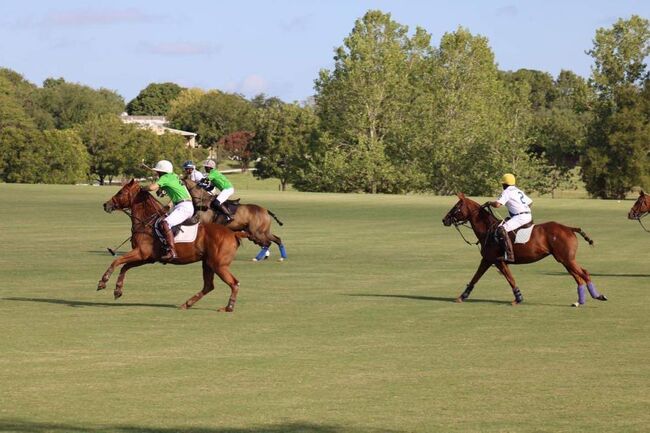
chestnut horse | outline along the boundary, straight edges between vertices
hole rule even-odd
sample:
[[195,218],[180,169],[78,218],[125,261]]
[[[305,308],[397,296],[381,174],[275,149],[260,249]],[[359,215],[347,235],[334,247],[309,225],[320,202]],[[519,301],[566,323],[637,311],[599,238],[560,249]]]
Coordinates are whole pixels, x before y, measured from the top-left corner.
[[632,207],[628,214],[628,219],[637,220],[645,231],[650,233],[650,230],[646,229],[641,220],[650,213],[650,194],[643,193],[645,192],[640,190],[640,195]]
[[[122,265],[114,292],[115,299],[121,297],[126,271],[132,268],[159,261],[164,252],[160,241],[154,232],[154,224],[158,218],[165,215],[162,205],[148,192],[141,189],[140,185],[133,179],[125,185],[109,200],[103,204],[104,210],[109,213],[115,210],[121,210],[130,215],[132,223],[132,250],[113,261],[99,281],[97,290],[105,289],[110,276],[116,268]],[[220,225],[208,223],[199,225],[196,240],[191,243],[176,243],[178,258],[164,263],[180,264],[179,265],[202,261],[204,286],[202,290],[186,301],[180,308],[188,309],[205,295],[214,289],[214,276],[215,272],[231,289],[231,294],[227,305],[218,311],[233,312],[239,289],[239,282],[230,272],[229,267],[235,257],[240,237],[245,237],[246,233],[235,233]]]
[[[271,233],[271,216],[275,219],[280,226],[284,225],[276,216],[273,212],[260,206],[253,204],[239,204],[237,210],[233,216],[233,220],[224,226],[234,231],[246,230],[249,239],[262,248],[255,261],[263,259],[272,242],[279,246],[281,257],[281,261],[287,258],[286,250],[280,238]],[[201,221],[222,224],[225,222],[223,215],[215,213],[210,207],[210,203],[214,197],[205,190],[199,187],[196,183],[189,179],[183,180],[191,196],[195,210],[202,212]]]
[[[523,264],[532,263],[551,255],[566,268],[578,285],[578,302],[574,303],[576,307],[585,303],[585,289],[588,289],[591,297],[606,302],[606,297],[598,292],[592,282],[589,273],[576,262],[575,257],[578,244],[575,233],[580,234],[591,246],[594,242],[579,228],[570,227],[554,222],[548,222],[534,226],[530,240],[524,244],[513,244],[515,260],[514,264]],[[496,259],[501,256],[500,245],[494,240],[494,234],[500,222],[494,215],[483,206],[459,193],[459,200],[446,215],[442,221],[445,226],[457,226],[469,222],[481,246],[482,259],[476,272],[464,291],[455,301],[462,302],[469,297],[475,285],[491,265],[495,265],[511,286],[515,298],[511,304],[516,305],[523,302],[523,297],[506,262]]]

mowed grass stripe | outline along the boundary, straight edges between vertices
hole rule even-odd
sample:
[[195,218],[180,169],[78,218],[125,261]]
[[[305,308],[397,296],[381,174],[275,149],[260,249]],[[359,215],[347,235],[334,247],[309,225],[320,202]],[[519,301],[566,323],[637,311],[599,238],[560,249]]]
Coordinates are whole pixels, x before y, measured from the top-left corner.
[[112,301],[115,274],[106,292],[95,292],[96,283],[112,259],[104,248],[115,246],[131,234],[125,215],[104,213],[100,205],[118,189],[113,187],[2,185],[0,189],[7,201],[0,210],[3,225],[0,264],[0,320],[4,331],[0,366],[0,431],[35,432],[293,432],[568,431],[645,431],[650,420],[648,295],[650,237],[624,218],[632,202],[535,199],[535,221],[554,220],[583,228],[597,243],[592,249],[581,238],[577,257],[611,301],[602,303],[589,300],[585,308],[572,310],[576,284],[552,258],[513,269],[526,303],[516,309],[509,305],[512,295],[504,278],[491,268],[465,305],[451,303],[473,275],[480,259],[476,247],[466,246],[454,229],[441,226],[442,215],[455,203],[454,197],[314,194],[274,191],[269,188],[239,190],[244,201],[262,204],[274,211],[286,225],[273,229],[286,243],[290,260],[277,264],[278,251],[273,247],[271,259],[261,263],[249,262],[259,249],[244,242],[231,269],[243,285],[234,315],[214,311],[227,301],[228,291],[223,283],[188,312],[175,308],[202,286],[200,266],[148,265],[128,271],[123,299]]

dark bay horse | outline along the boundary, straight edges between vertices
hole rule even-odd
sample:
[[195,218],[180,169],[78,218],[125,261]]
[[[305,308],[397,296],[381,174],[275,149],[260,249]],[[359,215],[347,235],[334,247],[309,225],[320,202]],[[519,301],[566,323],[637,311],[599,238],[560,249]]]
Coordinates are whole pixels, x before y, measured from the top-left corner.
[[[271,243],[275,243],[279,248],[282,260],[287,259],[286,250],[280,238],[271,232],[271,216],[275,219],[280,226],[284,225],[271,211],[255,204],[239,204],[237,210],[233,216],[233,220],[224,226],[234,231],[246,230],[249,239],[263,248],[254,260],[261,260],[270,247]],[[225,221],[224,216],[220,214],[216,214],[210,207],[210,203],[214,196],[198,186],[196,183],[189,179],[183,180],[191,196],[195,210],[202,212],[201,221],[210,222],[221,224]]]
[[637,220],[646,232],[650,232],[650,230],[646,229],[641,220],[650,213],[650,194],[646,194],[643,190],[640,192],[639,196],[634,204],[628,214],[628,219]]
[[[115,210],[129,210],[132,223],[132,250],[113,261],[99,281],[97,290],[105,289],[110,276],[116,268],[122,265],[114,292],[115,299],[121,297],[126,271],[132,268],[159,261],[164,252],[160,241],[154,232],[155,221],[161,216],[165,215],[162,205],[148,192],[141,190],[140,185],[132,179],[128,184],[124,185],[112,198],[103,204],[104,210],[109,213]],[[202,261],[204,286],[202,290],[186,301],[180,308],[188,309],[205,295],[214,289],[214,276],[215,272],[230,288],[231,292],[227,305],[218,311],[233,312],[239,289],[239,282],[232,274],[229,269],[240,243],[239,238],[246,237],[246,233],[236,233],[220,225],[209,223],[199,225],[196,240],[191,243],[176,243],[178,258],[165,263],[179,264],[179,265]]]
[[[577,306],[585,304],[585,289],[595,299],[606,301],[606,297],[598,292],[592,282],[588,271],[580,266],[575,259],[578,243],[575,233],[580,234],[591,246],[594,242],[579,228],[570,227],[554,222],[534,225],[530,240],[524,244],[513,244],[515,260],[515,264],[523,264],[532,263],[551,255],[566,268],[578,285],[578,301],[572,305]],[[459,200],[446,215],[442,221],[445,226],[453,225],[457,226],[469,222],[481,246],[482,259],[476,272],[464,291],[455,301],[462,302],[468,298],[476,284],[491,265],[495,265],[511,286],[515,298],[512,302],[513,306],[523,302],[523,297],[506,262],[496,259],[501,255],[499,243],[494,240],[494,233],[500,221],[489,210],[459,192]]]

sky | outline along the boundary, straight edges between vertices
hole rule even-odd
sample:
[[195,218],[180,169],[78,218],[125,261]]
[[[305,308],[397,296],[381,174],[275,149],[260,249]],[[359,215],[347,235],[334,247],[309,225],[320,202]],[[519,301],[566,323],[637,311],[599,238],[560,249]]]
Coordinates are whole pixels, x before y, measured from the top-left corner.
[[249,97],[262,93],[278,97],[287,102],[302,101],[314,94],[313,85],[320,69],[332,69],[334,51],[351,31],[355,21],[371,8],[389,12],[394,20],[408,26],[410,34],[419,26],[432,35],[432,45],[438,46],[442,35],[463,26],[473,33],[487,37],[500,69],[513,70],[524,68],[546,71],[555,76],[564,68],[588,78],[593,61],[584,51],[591,49],[596,29],[610,26],[619,18],[628,18],[634,14],[650,19],[650,0],[540,0],[536,1],[494,0],[427,1],[423,0],[380,1],[362,0],[241,0],[237,1],[159,0],[154,1],[0,0],[0,67],[13,69],[38,86],[48,77],[63,77],[67,81],[116,90],[128,102],[150,83],[171,81],[183,86],[237,92]]

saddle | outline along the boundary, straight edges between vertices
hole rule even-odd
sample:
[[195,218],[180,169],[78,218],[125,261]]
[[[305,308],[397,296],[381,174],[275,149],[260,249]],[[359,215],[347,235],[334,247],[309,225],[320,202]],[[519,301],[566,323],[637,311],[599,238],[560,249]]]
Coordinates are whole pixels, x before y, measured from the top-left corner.
[[530,239],[534,225],[532,221],[516,229],[512,232],[514,237],[513,244],[523,244],[527,243]]

